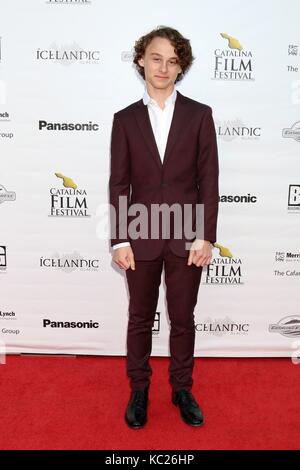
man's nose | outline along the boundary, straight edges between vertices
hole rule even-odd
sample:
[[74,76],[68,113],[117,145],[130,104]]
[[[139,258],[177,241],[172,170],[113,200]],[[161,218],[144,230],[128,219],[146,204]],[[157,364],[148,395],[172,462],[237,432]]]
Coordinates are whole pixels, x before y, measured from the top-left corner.
[[167,62],[161,61],[160,67],[160,71],[162,72],[166,72],[167,70]]

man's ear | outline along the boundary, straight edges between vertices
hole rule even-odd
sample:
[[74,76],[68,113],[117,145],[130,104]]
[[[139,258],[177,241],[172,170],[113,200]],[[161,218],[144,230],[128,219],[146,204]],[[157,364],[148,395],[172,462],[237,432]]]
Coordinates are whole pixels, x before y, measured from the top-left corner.
[[144,67],[144,58],[140,58],[138,61],[138,64],[142,67]]

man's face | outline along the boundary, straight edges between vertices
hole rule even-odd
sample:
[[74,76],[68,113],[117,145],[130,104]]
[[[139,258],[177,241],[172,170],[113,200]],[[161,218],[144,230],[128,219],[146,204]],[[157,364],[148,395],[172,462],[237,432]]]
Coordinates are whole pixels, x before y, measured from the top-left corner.
[[145,78],[154,88],[161,89],[166,89],[174,85],[177,76],[182,70],[179,64],[178,57],[175,52],[174,48],[168,39],[157,37],[155,37],[146,48],[144,56],[139,61],[140,66],[144,67]]

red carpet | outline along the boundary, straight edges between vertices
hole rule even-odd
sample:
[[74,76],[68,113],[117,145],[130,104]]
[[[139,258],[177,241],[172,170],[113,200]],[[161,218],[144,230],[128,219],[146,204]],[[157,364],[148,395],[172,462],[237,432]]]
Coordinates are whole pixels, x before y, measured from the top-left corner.
[[194,393],[205,412],[206,422],[203,428],[190,428],[180,420],[178,410],[170,401],[170,389],[167,376],[168,358],[152,358],[153,375],[150,396],[148,425],[142,430],[130,430],[123,421],[124,410],[129,397],[129,390],[125,372],[125,358],[115,357],[32,357],[8,356],[6,365],[0,365],[1,382],[0,389],[1,402],[0,413],[1,430],[0,449],[7,449],[202,449],[300,449],[300,365],[294,365],[290,359],[220,358],[196,359]]

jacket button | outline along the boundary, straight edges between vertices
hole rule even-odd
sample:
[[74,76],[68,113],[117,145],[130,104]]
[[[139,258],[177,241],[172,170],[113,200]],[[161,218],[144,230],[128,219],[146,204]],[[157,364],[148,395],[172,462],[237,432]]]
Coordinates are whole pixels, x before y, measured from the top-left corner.
[[161,187],[166,187],[169,185],[167,183],[163,182],[161,183]]

